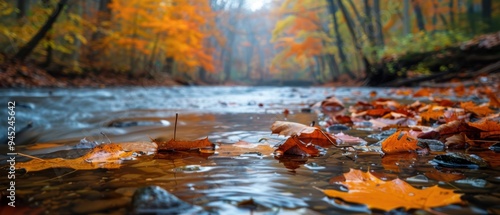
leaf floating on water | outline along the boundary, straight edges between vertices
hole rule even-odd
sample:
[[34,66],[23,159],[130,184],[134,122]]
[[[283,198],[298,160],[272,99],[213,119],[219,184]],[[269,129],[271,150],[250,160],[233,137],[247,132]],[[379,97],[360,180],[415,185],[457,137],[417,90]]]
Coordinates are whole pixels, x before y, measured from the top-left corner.
[[334,190],[322,190],[329,197],[339,198],[345,201],[362,204],[366,204],[369,209],[375,208],[387,211],[402,207],[406,209],[429,209],[434,207],[438,207],[461,202],[460,194],[456,194],[451,190],[445,189],[435,186],[424,189],[418,189],[414,187],[402,180],[396,179],[389,181],[383,181],[368,172],[366,173],[359,170],[351,169],[349,173],[344,173],[345,181],[340,183],[348,188],[349,192],[345,192]]
[[128,159],[134,156],[134,151],[125,152],[119,144],[112,143],[110,144],[105,144],[97,146],[90,151],[84,155],[78,158],[72,159],[57,158],[49,159],[33,159],[29,161],[25,162],[20,162],[16,164],[16,169],[25,169],[27,172],[32,171],[38,171],[51,168],[69,168],[77,170],[89,170],[101,168],[105,168],[110,169],[119,168],[121,164],[121,159]]
[[152,141],[158,144],[158,151],[162,151],[163,150],[168,151],[172,151],[176,150],[179,151],[196,150],[208,148],[212,149],[214,148],[214,144],[208,140],[208,137],[205,138],[200,140],[189,141],[175,140],[173,140],[173,139],[167,142],[158,142]]
[[382,151],[387,154],[399,153],[404,152],[411,152],[416,150],[420,147],[417,146],[418,141],[416,138],[409,136],[407,132],[403,131],[397,131],[397,132],[393,134],[387,138],[382,142]]
[[336,144],[336,138],[329,134],[324,132],[320,129],[316,127],[309,126],[302,124],[293,122],[281,121],[277,121],[272,124],[271,129],[272,133],[287,136],[291,136],[296,135],[300,139],[306,142],[311,142],[314,144],[322,146],[327,146],[331,145]]
[[292,135],[292,136],[288,138],[285,142],[278,147],[275,152],[278,157],[286,154],[290,155],[311,156],[318,156],[320,155],[320,151],[316,147],[315,145],[310,143],[306,143],[300,140],[297,135]]
[[240,141],[233,144],[222,144],[217,147],[216,152],[216,157],[236,157],[243,156],[250,157],[253,155],[256,157],[265,157],[270,155],[274,152],[274,148],[267,144],[249,143],[245,141]]

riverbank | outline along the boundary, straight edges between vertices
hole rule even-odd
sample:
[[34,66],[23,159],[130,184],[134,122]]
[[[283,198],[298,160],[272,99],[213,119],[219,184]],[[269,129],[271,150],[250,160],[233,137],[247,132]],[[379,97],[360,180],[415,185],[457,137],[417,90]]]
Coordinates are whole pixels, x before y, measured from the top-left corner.
[[75,88],[86,87],[101,88],[108,87],[131,86],[146,86],[150,87],[155,86],[172,86],[179,85],[181,84],[163,75],[149,76],[143,75],[145,76],[129,77],[126,73],[112,72],[93,72],[85,73],[85,75],[71,74],[50,74],[47,70],[39,68],[35,65],[27,63],[28,64],[4,64],[0,66],[0,88],[26,88],[49,87],[63,88],[68,87],[77,87]]

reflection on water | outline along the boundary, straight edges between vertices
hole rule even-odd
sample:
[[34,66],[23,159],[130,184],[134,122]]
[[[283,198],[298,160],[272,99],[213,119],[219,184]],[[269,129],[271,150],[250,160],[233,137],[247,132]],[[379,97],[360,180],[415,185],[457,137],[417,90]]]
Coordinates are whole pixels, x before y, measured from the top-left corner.
[[[415,179],[418,175],[438,171],[428,163],[430,157],[413,155],[380,157],[377,153],[359,153],[330,148],[324,156],[316,158],[288,157],[278,160],[270,156],[220,157],[196,152],[183,152],[144,156],[132,161],[125,161],[120,169],[101,169],[89,171],[75,171],[67,169],[50,169],[42,171],[25,173],[18,171],[16,178],[16,204],[20,207],[36,207],[49,214],[90,213],[127,213],[132,193],[139,187],[156,184],[188,202],[202,207],[206,211],[227,214],[354,214],[369,212],[364,206],[343,203],[328,198],[312,187],[343,189],[338,185],[329,184],[330,180],[353,168],[371,171],[375,175],[388,180],[398,177]],[[84,137],[91,141],[110,142],[148,141],[152,138],[172,139],[175,113],[179,113],[176,138],[188,140],[207,137],[213,142],[229,144],[244,140],[251,143],[257,143],[263,138],[267,139],[263,143],[274,145],[283,138],[270,135],[270,125],[277,120],[287,120],[307,124],[318,119],[318,114],[305,111],[312,104],[334,94],[348,103],[369,99],[370,88],[310,88],[246,87],[174,87],[167,88],[66,89],[0,90],[0,103],[5,104],[9,101],[16,101],[17,150],[26,154],[47,157],[73,157],[86,153],[72,148]],[[479,188],[468,184],[444,183],[440,186],[451,188],[460,188],[474,200],[476,194],[500,193],[496,188],[500,182],[498,169],[477,170],[459,170],[467,177],[484,179],[485,187]],[[498,199],[485,206],[448,206],[435,210],[445,213],[482,213],[498,204]],[[367,137],[372,131],[351,129],[343,132],[363,138],[371,144],[376,140]],[[415,186],[424,187],[438,184],[438,180],[428,179],[410,182]],[[4,165],[6,148],[4,143],[1,148],[2,164]],[[1,177],[2,191],[7,181],[6,177]],[[33,148],[34,143],[51,148]],[[282,113],[286,108],[291,112],[286,116]],[[5,111],[0,113],[0,118],[6,119]],[[7,126],[1,123],[0,130],[5,131]],[[384,96],[384,91],[379,89],[378,96]],[[2,198],[2,208],[8,199]],[[1,136],[3,143],[6,137]]]

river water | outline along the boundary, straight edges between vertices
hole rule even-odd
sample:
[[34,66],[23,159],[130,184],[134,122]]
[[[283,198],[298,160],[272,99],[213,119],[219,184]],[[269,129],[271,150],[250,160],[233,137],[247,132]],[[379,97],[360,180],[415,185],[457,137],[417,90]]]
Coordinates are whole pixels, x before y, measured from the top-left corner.
[[[388,179],[399,177],[405,179],[436,170],[428,161],[433,157],[413,157],[389,167],[382,164],[382,158],[378,153],[352,154],[331,147],[324,156],[316,158],[294,157],[278,159],[270,155],[251,157],[227,157],[207,156],[196,153],[173,153],[159,156],[145,155],[131,161],[124,161],[121,168],[78,171],[61,168],[26,173],[21,170],[16,171],[16,211],[26,210],[49,214],[72,214],[107,213],[126,214],[129,210],[132,193],[139,187],[150,185],[158,185],[185,201],[202,207],[204,211],[223,214],[354,214],[371,212],[365,206],[345,203],[329,198],[315,188],[328,189],[344,189],[337,185],[332,185],[328,182],[353,168],[373,171]],[[257,144],[263,137],[271,147],[281,138],[271,134],[269,127],[275,120],[285,120],[307,124],[321,119],[324,115],[309,108],[313,104],[330,96],[336,96],[348,105],[360,100],[370,100],[370,91],[377,91],[379,97],[390,96],[401,101],[412,101],[407,98],[390,95],[391,89],[298,87],[185,87],[151,88],[132,87],[103,89],[0,89],[0,104],[5,104],[5,111],[0,111],[0,119],[7,119],[7,101],[16,101],[16,151],[41,158],[60,157],[73,157],[83,154],[73,148],[83,138],[99,142],[148,142],[156,138],[168,140],[173,137],[175,114],[179,114],[176,135],[178,139],[190,140],[207,137],[214,143],[232,144],[241,140]],[[443,183],[434,180],[411,182],[413,186],[424,187],[439,184],[444,187],[458,189],[471,199],[467,205],[454,205],[433,209],[445,213],[484,213],[498,210],[500,173],[498,167],[485,170],[460,170],[469,178],[482,180],[481,187],[473,184]],[[377,141],[366,137],[375,131],[365,129],[351,129],[344,133],[362,138],[372,144]],[[2,141],[1,154],[3,167],[7,158],[6,136],[4,132],[0,135]],[[2,210],[6,210],[5,190],[8,182],[7,177],[2,177]],[[191,165],[199,165],[200,169],[193,171],[185,169]],[[0,130],[7,131],[7,123],[1,123]],[[488,198],[485,204],[479,204],[480,197]],[[28,159],[18,155],[18,161]],[[282,114],[285,109],[291,112],[287,115]],[[253,200],[250,208],[245,204]]]

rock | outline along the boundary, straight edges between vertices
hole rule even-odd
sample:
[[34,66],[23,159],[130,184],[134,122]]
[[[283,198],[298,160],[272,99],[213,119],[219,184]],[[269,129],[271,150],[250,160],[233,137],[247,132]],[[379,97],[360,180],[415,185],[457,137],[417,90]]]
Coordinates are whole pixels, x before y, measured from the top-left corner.
[[486,167],[489,165],[482,158],[478,156],[473,154],[469,155],[461,153],[448,153],[444,155],[438,155],[431,161],[439,165],[447,167],[466,168],[476,169],[479,168]]
[[191,214],[195,212],[200,210],[200,207],[192,205],[178,198],[172,194],[158,186],[148,186],[137,189],[134,193],[132,199],[132,206],[134,214]]

